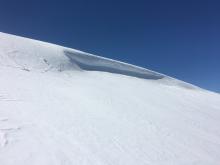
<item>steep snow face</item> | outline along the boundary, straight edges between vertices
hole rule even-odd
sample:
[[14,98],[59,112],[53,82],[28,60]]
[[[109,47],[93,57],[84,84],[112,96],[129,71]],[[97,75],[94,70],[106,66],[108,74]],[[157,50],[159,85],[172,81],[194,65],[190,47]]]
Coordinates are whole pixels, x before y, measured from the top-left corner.
[[218,165],[220,161],[220,95],[199,88],[192,85],[146,69],[79,51],[43,42],[0,33],[0,165],[7,165],[51,165],[81,164],[86,165],[147,165],[168,165],[172,164],[185,165],[205,165],[209,164]]

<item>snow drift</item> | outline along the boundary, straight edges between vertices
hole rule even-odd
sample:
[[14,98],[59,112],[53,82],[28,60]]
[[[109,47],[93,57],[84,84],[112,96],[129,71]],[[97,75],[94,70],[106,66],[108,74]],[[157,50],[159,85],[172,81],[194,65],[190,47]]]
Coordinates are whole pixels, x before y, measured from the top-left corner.
[[0,165],[25,164],[49,165],[82,164],[96,165],[115,164],[127,165],[146,164],[165,165],[176,164],[180,165],[191,164],[210,164],[217,165],[220,161],[220,98],[219,94],[207,91],[190,84],[150,70],[121,62],[60,46],[43,42],[2,33],[0,33]]

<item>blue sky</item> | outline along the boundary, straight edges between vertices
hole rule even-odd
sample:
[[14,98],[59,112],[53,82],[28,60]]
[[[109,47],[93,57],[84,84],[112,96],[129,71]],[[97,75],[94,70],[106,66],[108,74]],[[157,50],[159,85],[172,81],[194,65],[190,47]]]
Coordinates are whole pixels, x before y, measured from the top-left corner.
[[81,50],[95,54],[123,61],[137,65],[166,74],[210,90],[220,92],[220,1],[206,0],[105,0],[71,0],[67,1],[63,0],[58,1],[54,0],[18,0],[0,0],[0,31],[54,43]]

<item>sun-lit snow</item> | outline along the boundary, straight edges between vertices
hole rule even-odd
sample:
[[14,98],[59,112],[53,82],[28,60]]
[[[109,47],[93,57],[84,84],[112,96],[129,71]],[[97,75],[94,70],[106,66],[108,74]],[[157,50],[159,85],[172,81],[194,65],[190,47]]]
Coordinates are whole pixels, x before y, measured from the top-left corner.
[[156,72],[139,67],[86,53],[80,51],[26,38],[0,33],[0,165],[104,165],[213,165],[218,165],[220,161],[220,95]]

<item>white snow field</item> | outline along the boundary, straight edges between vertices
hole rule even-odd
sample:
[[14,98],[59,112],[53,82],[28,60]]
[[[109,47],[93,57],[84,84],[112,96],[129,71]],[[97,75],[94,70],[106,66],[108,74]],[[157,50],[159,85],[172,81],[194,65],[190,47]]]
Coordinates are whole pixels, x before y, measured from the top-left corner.
[[220,95],[153,71],[131,65],[52,44],[11,35],[0,32],[0,165],[220,165]]

